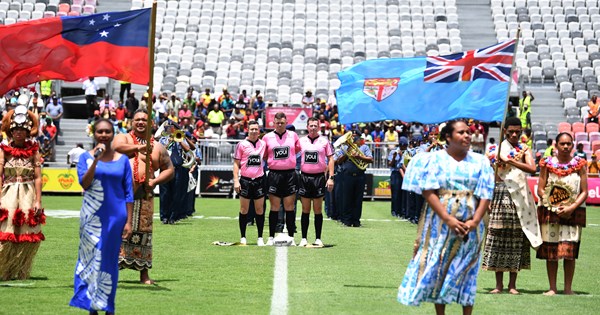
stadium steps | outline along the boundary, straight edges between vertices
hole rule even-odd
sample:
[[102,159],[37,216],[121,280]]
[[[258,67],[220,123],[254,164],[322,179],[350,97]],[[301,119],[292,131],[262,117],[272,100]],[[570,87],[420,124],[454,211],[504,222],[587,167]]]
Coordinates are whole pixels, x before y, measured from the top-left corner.
[[66,161],[67,153],[79,143],[83,143],[86,150],[91,149],[92,143],[92,138],[87,137],[85,132],[87,125],[87,120],[83,119],[62,119],[61,122],[62,136],[59,136],[59,145],[55,146],[56,154],[56,161],[46,163],[50,167],[64,168],[68,166]]
[[472,50],[489,46],[495,44],[497,41],[493,22],[491,14],[490,4],[488,1],[474,0],[457,0],[456,2],[459,24],[459,28],[461,36],[462,44],[464,50]]
[[101,0],[100,2],[99,0],[96,8],[96,12],[99,13],[104,12],[127,11],[131,9],[131,1],[117,0]]
[[542,124],[551,123],[557,124],[566,120],[559,92],[556,89],[556,85],[553,83],[548,83],[546,84],[538,84],[526,85],[525,89],[532,92],[535,98],[532,104],[531,118],[532,122],[541,122]]

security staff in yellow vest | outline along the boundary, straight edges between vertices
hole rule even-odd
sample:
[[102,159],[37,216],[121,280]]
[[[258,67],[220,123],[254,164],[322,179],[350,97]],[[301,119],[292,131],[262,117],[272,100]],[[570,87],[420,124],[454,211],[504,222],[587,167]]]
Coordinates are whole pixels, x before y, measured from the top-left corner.
[[47,80],[45,81],[40,81],[40,93],[44,104],[48,104],[51,98],[52,92],[52,88],[53,80]]

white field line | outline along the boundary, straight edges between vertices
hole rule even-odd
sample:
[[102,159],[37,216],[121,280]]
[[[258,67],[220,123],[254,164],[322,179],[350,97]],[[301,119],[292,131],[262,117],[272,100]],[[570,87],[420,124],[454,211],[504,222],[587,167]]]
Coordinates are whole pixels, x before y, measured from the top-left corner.
[[273,283],[273,290],[270,314],[273,315],[286,315],[288,310],[288,272],[287,254],[288,250],[287,246],[283,246],[281,247],[276,247],[274,274]]

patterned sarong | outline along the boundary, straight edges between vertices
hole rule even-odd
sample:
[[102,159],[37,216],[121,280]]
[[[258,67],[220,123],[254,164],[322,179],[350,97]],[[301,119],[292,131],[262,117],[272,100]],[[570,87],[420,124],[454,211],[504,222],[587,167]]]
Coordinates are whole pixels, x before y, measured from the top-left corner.
[[122,242],[119,260],[119,265],[120,269],[131,269],[140,270],[152,268],[152,225],[154,209],[154,202],[152,198],[134,200],[132,220],[132,236],[127,240],[123,240]]
[[494,191],[494,196],[491,205],[491,211],[490,218],[484,251],[482,268],[486,270],[502,272],[517,272],[522,269],[530,269],[530,243],[525,235],[521,226],[516,207],[506,186],[503,182],[497,182]]

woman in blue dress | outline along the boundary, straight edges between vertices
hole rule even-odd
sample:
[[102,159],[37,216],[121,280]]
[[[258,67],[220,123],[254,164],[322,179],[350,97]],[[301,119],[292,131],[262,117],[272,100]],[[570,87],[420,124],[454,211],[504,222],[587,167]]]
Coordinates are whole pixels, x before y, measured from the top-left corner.
[[85,189],[82,207],[80,213],[80,242],[74,282],[74,295],[70,302],[71,306],[77,307],[87,310],[93,315],[102,310],[111,315],[115,310],[115,299],[118,277],[118,261],[120,246],[123,238],[128,238],[131,234],[131,226],[133,199],[132,181],[130,165],[127,156],[119,154],[110,147],[114,134],[113,124],[105,119],[100,119],[93,126],[94,139],[98,145],[92,150],[83,154],[80,158],[77,167],[80,185]]
[[446,149],[430,153],[422,153],[415,156],[408,166],[402,188],[423,195],[427,203],[419,220],[417,239],[414,246],[414,253],[399,289],[398,301],[407,305],[418,305],[422,302],[430,302],[435,304],[436,314],[445,314],[445,305],[455,302],[463,306],[463,314],[471,314],[476,292],[476,280],[478,273],[485,225],[483,219],[493,195],[494,175],[488,160],[482,155],[469,151],[471,138],[468,126],[462,121],[451,121],[441,130],[441,136],[446,139],[448,145]]

